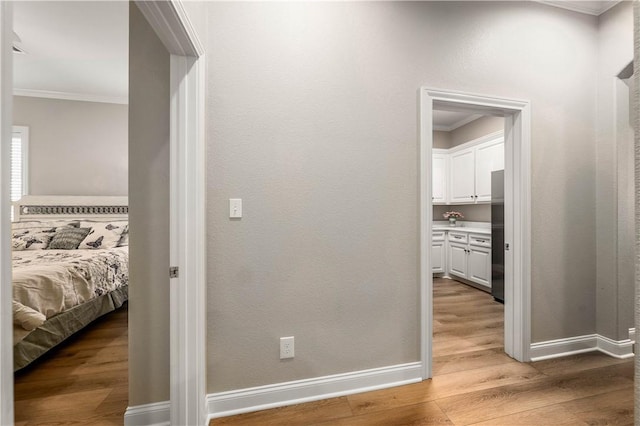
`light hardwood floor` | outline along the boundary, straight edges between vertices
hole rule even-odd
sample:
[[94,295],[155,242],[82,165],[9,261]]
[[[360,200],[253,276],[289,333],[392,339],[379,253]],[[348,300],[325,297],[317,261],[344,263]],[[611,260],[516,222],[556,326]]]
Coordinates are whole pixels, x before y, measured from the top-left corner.
[[228,425],[382,425],[386,426],[447,424],[462,425],[633,425],[633,361],[615,359],[596,352],[534,363],[518,363],[503,353],[503,307],[488,294],[451,280],[434,279],[434,379],[416,384],[213,420],[209,426]]
[[128,404],[128,374],[127,305],[101,318],[33,364],[15,375],[15,414],[16,426],[55,425],[122,425],[124,412]]

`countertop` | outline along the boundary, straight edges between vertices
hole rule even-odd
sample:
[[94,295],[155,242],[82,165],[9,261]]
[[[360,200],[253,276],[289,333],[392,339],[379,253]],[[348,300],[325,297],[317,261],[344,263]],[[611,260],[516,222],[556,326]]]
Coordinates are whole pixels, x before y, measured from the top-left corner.
[[491,228],[486,228],[472,227],[458,226],[454,227],[445,225],[433,225],[433,231],[452,231],[461,232],[472,233],[476,234],[491,235]]

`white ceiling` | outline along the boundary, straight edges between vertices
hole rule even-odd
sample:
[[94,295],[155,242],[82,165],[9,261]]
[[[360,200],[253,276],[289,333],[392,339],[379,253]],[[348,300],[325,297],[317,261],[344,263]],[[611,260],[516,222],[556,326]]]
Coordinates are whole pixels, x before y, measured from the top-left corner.
[[14,88],[17,94],[57,94],[52,92],[61,92],[71,98],[75,95],[115,102],[126,102],[128,92],[128,1],[48,2],[14,1],[14,30],[21,40],[17,45],[27,53],[14,55]]
[[[14,29],[22,41],[18,44],[27,54],[14,54],[14,86],[17,94],[21,94],[126,103],[128,91],[128,1],[16,1],[14,5]],[[584,13],[599,15],[621,0],[598,1],[538,0],[539,2]],[[435,124],[445,129],[468,118],[457,116],[453,113],[446,113],[436,119]]]
[[585,0],[535,0],[535,1],[553,6],[562,8],[582,13],[598,16],[605,12],[623,0],[601,0],[597,1]]

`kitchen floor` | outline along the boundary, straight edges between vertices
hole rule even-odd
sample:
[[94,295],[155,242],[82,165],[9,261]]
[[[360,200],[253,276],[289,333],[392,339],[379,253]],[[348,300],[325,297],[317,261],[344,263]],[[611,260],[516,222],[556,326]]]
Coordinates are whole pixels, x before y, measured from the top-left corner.
[[212,420],[209,426],[226,425],[357,425],[368,426],[449,424],[454,425],[586,425],[602,424],[633,425],[633,359],[619,360],[596,352],[532,363],[520,363],[505,355],[503,349],[503,305],[494,301],[491,295],[453,280],[434,278],[434,378],[419,383]]

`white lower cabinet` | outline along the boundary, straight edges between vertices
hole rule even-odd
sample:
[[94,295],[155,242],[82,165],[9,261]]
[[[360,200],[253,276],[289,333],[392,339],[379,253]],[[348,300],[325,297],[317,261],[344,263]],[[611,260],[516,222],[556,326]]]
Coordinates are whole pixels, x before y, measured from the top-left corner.
[[466,245],[459,244],[450,242],[448,246],[449,248],[448,252],[449,266],[449,275],[457,275],[462,277],[466,277],[467,273],[467,258]]
[[451,232],[450,230],[448,240],[447,260],[448,262],[448,274],[455,277],[459,277],[481,285],[485,287],[491,288],[491,242],[490,237],[482,235],[467,234],[460,232]]
[[445,233],[442,231],[434,231],[432,239],[432,249],[431,253],[432,273],[443,273],[446,271],[445,254]]
[[491,249],[481,247],[477,247],[470,245],[468,255],[468,264],[467,279],[487,287],[491,288]]

